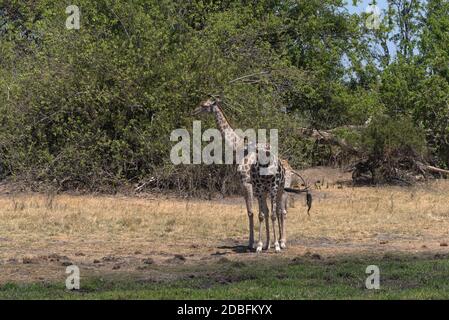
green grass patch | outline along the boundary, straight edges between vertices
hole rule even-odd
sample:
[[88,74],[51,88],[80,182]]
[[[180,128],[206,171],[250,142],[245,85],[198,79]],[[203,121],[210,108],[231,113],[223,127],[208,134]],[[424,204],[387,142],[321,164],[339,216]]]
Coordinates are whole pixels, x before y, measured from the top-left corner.
[[[173,276],[168,280],[140,277],[128,275],[87,278],[81,278],[81,289],[77,291],[67,291],[63,282],[53,283],[18,284],[10,283],[0,286],[0,299],[7,299],[449,299],[449,260],[445,255],[429,258],[387,255],[383,257],[354,257],[323,259],[314,259],[310,257],[302,257],[292,260],[277,258],[255,262],[235,262],[229,261],[199,266],[186,266],[164,271]],[[367,290],[364,282],[368,276],[365,272],[367,265],[377,265],[380,269],[380,290]],[[165,270],[161,266],[158,271]]]

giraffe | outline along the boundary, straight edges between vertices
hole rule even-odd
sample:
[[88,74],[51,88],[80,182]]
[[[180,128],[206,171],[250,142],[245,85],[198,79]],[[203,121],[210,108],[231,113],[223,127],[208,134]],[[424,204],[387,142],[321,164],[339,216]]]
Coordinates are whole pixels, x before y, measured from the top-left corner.
[[[254,244],[254,224],[253,195],[257,196],[259,208],[259,238],[255,252],[261,252],[263,247],[267,251],[270,247],[269,214],[269,210],[267,206],[267,196],[269,193],[271,200],[271,216],[274,239],[275,252],[279,252],[281,247],[276,236],[276,231],[275,222],[280,213],[284,188],[284,181],[285,170],[279,160],[274,158],[274,174],[266,175],[260,174],[260,169],[265,166],[258,161],[258,153],[264,152],[270,156],[270,146],[267,144],[257,144],[253,151],[248,151],[244,138],[238,135],[231,126],[227,120],[222,110],[220,98],[212,97],[200,103],[198,108],[193,111],[192,115],[196,116],[202,113],[212,113],[214,114],[217,127],[224,138],[226,143],[236,152],[245,151],[245,155],[242,162],[238,164],[237,171],[239,172],[241,184],[242,184],[249,222],[249,248],[253,250]],[[264,247],[262,240],[262,227],[264,220],[266,227],[266,242]]]

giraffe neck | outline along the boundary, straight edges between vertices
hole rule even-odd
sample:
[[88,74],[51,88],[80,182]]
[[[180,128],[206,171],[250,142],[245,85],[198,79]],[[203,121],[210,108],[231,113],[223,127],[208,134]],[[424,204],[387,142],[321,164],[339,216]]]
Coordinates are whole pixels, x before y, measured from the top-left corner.
[[241,145],[243,141],[241,137],[237,135],[227,120],[223,112],[220,107],[216,105],[216,106],[213,107],[213,110],[217,127],[225,139],[226,144],[227,144],[233,147],[237,147]]

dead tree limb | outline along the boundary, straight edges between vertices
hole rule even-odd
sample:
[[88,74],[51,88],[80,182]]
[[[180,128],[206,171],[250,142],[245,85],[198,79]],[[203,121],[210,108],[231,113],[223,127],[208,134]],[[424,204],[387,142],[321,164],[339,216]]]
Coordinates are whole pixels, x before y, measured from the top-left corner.
[[[347,126],[326,130],[321,130],[306,128],[300,128],[297,130],[297,134],[302,137],[315,140],[320,143],[331,145],[339,147],[342,151],[352,155],[360,159],[355,165],[351,165],[349,170],[354,172],[359,171],[359,173],[369,171],[368,169],[372,167],[381,166],[382,161],[376,164],[371,161],[363,151],[356,148],[343,138],[338,137],[336,133],[338,130],[343,128],[357,130],[362,130],[365,126]],[[420,157],[417,155],[414,157],[404,157],[415,164],[415,170],[417,169],[425,178],[426,174],[438,173],[449,176],[449,170],[444,169],[433,166],[427,163]]]
[[437,173],[449,174],[449,170],[442,169],[434,166],[428,165],[418,161],[415,161],[416,164],[420,170],[432,172]]

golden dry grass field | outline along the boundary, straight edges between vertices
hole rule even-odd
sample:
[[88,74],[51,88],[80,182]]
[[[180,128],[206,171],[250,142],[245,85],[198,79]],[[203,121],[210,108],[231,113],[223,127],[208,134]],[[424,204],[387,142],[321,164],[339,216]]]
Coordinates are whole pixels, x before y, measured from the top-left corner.
[[392,252],[403,252],[413,254],[447,254],[449,238],[449,181],[442,180],[414,187],[357,187],[327,186],[314,191],[314,202],[310,217],[307,216],[303,196],[296,198],[295,207],[289,209],[287,224],[288,240],[288,249],[278,254],[272,250],[258,254],[246,250],[248,229],[247,215],[243,199],[237,197],[211,201],[181,199],[149,195],[138,197],[115,196],[59,195],[52,197],[40,194],[4,194],[0,196],[0,284],[14,282],[62,281],[66,278],[65,267],[71,264],[78,264],[84,275],[123,274],[141,276],[150,274],[157,278],[170,278],[170,272],[161,272],[165,267],[205,265],[222,259],[243,261],[247,263],[280,257],[288,259],[311,254],[319,259],[348,254],[361,254],[380,255]]

